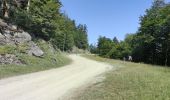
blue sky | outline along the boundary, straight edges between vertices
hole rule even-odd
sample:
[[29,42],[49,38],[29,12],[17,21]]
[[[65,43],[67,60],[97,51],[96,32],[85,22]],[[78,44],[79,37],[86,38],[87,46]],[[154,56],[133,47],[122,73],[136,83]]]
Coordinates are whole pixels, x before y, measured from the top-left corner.
[[[82,24],[86,24],[88,27],[88,35],[89,43],[96,43],[99,36],[105,36],[111,38],[115,37],[116,36],[119,40],[123,40],[124,39],[126,34],[129,33],[134,33],[138,30],[139,24],[139,17],[145,13],[145,10],[151,6],[153,0],[61,0],[61,1],[63,5],[62,11],[65,11],[68,16],[72,19],[76,20],[77,24],[81,23]],[[170,1],[170,0],[166,0],[166,1]]]

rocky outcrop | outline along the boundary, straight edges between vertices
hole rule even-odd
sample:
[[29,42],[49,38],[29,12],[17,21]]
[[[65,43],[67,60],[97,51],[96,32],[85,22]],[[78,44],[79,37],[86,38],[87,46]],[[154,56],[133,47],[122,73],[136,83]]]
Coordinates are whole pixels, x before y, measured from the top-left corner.
[[[7,45],[12,45],[17,47],[17,46],[25,44],[27,45],[27,48],[26,53],[29,55],[34,55],[32,56],[40,57],[44,55],[44,52],[36,45],[37,44],[33,42],[31,37],[30,34],[24,31],[17,29],[18,28],[14,25],[9,25],[1,20],[0,21],[0,46]],[[15,60],[16,56],[12,55],[11,56],[7,55],[7,57],[3,55],[0,55],[1,59],[0,57],[0,64],[3,63],[7,64],[5,63],[9,62],[9,64],[17,62],[17,60]]]
[[41,57],[44,53],[35,43],[31,41],[31,42],[28,43],[28,47],[29,47],[27,51],[28,54],[31,55],[38,56],[36,57]]
[[18,33],[18,32],[16,33],[11,33],[13,34],[9,33],[6,33],[2,34],[4,35],[0,34],[0,45],[19,45],[24,44],[24,43],[28,45],[28,48],[27,53],[30,55],[38,56],[39,57],[43,55],[45,53],[32,41],[31,40],[31,36],[26,32]]
[[24,32],[18,33],[19,32],[15,33],[10,33],[9,31],[5,31],[5,32],[2,33],[4,34],[0,33],[0,45],[18,45],[31,41],[31,37],[28,33]]
[[17,32],[13,34],[15,35],[13,37],[16,44],[20,44],[24,43],[29,42],[31,41],[31,37],[27,32],[23,32],[21,33]]
[[2,33],[0,33],[0,45],[18,45],[29,42],[31,41],[31,37],[28,33],[23,31],[24,32],[12,32],[8,30],[9,31],[4,31],[2,35]]
[[20,61],[22,60],[20,60],[14,55],[10,54],[6,54],[4,55],[0,55],[0,64],[24,64]]

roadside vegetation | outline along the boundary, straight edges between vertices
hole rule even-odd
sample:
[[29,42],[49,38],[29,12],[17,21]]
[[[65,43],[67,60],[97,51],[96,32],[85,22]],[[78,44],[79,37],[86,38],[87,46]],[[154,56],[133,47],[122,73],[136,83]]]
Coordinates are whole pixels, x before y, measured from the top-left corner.
[[[22,53],[17,49],[19,48],[14,49],[12,48],[11,50],[11,46],[9,47],[2,47],[4,48],[8,48],[8,53],[12,53],[16,55],[23,64],[13,65],[0,65],[0,79],[13,76],[29,73],[41,71],[50,69],[55,68],[57,68],[68,64],[71,63],[71,58],[70,60],[67,56],[67,54],[63,53],[59,50],[55,50],[55,49],[51,47],[53,46],[44,41],[40,40],[41,41],[37,41],[37,43],[45,53],[42,57],[40,57],[30,56],[24,53]],[[4,53],[3,49],[0,49],[1,53]],[[25,52],[25,49],[22,49],[22,52]],[[20,48],[24,48],[25,46],[24,47],[20,47]]]
[[41,71],[48,70],[53,68],[57,68],[68,64],[72,61],[66,57],[66,55],[59,53],[57,54],[55,54],[57,62],[55,63],[51,60],[49,59],[51,58],[44,58],[46,59],[40,58],[39,58],[31,56],[25,55],[21,55],[22,59],[23,57],[24,59],[27,63],[27,65],[0,65],[0,79],[9,77],[14,76],[21,75],[25,74],[30,73]]
[[169,81],[170,73],[170,69],[166,67],[156,66],[144,64],[135,63],[119,61],[120,60],[114,60],[102,58],[98,56],[87,55],[83,56],[86,57],[90,59],[95,60],[102,62],[108,63],[114,66],[119,67],[116,71],[114,70],[111,71],[105,74],[105,78],[102,82],[94,84],[85,89],[84,91],[79,93],[76,97],[73,97],[73,100],[169,100],[170,98],[170,79]]

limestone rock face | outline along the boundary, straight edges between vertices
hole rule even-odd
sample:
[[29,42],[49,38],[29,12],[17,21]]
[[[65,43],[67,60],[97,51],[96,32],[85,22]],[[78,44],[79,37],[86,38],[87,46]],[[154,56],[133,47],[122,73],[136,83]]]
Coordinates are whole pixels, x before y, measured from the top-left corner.
[[5,45],[6,43],[5,36],[0,33],[0,45]]
[[31,40],[31,36],[26,32],[24,32],[20,33],[18,32],[13,34],[9,33],[11,34],[7,33],[2,34],[4,35],[0,34],[0,45],[19,45],[24,44],[24,43],[28,45],[28,49],[27,53],[30,55],[33,55],[38,57],[43,56],[44,52],[32,41]]
[[31,41],[31,35],[30,37],[29,33],[25,32],[20,33],[18,32],[16,33],[15,33],[13,37],[15,41],[15,43],[19,44]]
[[[2,20],[0,18],[0,46],[10,45],[17,46],[15,47],[25,44],[28,46],[26,52],[28,55],[37,56],[35,57],[40,57],[44,55],[44,53],[40,48],[40,46],[39,48],[37,44],[32,41],[32,38],[30,34],[22,30],[16,28],[18,27],[14,25],[9,25]],[[16,56],[11,54],[3,54],[5,55],[0,55],[0,64],[16,64],[20,63]]]
[[10,54],[6,54],[4,55],[0,55],[0,64],[22,64],[22,62],[14,55]]
[[19,44],[17,45],[21,44],[26,43],[31,41],[31,36],[26,32],[17,32],[13,33],[9,32],[5,32],[2,34],[0,34],[0,45],[8,45],[6,44],[14,45]]

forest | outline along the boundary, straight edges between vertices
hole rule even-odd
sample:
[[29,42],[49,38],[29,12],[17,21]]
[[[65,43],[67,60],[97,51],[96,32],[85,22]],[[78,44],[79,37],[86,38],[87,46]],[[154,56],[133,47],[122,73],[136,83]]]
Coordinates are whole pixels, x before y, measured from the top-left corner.
[[92,53],[99,54],[100,56],[115,59],[119,59],[123,60],[124,57],[132,56],[134,62],[146,63],[151,64],[159,65],[170,66],[170,12],[170,4],[165,2],[164,0],[155,0],[150,8],[146,10],[145,14],[142,16],[140,16],[140,27],[139,27],[137,32],[135,33],[127,34],[124,41],[119,41],[116,37],[112,39],[108,38],[104,36],[99,36],[97,45],[90,45],[90,49]]
[[65,13],[61,12],[62,3],[58,0],[1,0],[0,3],[1,7],[0,8],[0,18],[11,24],[17,25],[17,27],[26,31],[30,33],[34,40],[39,39],[43,39],[53,44],[54,47],[59,49],[62,51],[71,51],[75,47],[85,50],[89,49],[93,53],[98,54],[103,57],[114,59],[119,59],[123,60],[123,58],[128,58],[128,56],[132,56],[134,62],[146,63],[151,64],[170,66],[170,13],[169,15],[170,9],[170,4],[165,2],[164,0],[155,0],[150,8],[146,10],[145,14],[139,18],[140,22],[140,26],[136,33],[131,33],[127,34],[124,40],[120,41],[115,37],[111,39],[104,36],[99,36],[97,45],[90,45],[89,47],[88,40],[88,32],[86,24],[77,24],[75,20],[73,20]]
[[69,18],[65,12],[64,14],[61,10],[62,4],[59,0],[0,0],[0,18],[11,24],[16,25],[20,29],[22,29],[30,33],[34,40],[39,39],[43,39],[53,44],[54,47],[59,49],[62,51],[71,51],[74,46],[78,47],[80,49],[84,49],[85,51],[88,47],[87,30],[87,26],[84,24],[77,24],[76,21]]

